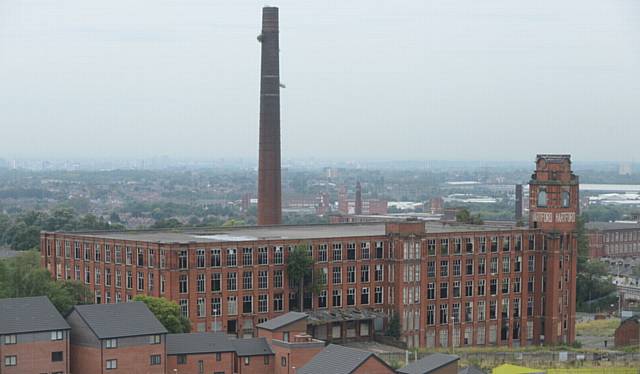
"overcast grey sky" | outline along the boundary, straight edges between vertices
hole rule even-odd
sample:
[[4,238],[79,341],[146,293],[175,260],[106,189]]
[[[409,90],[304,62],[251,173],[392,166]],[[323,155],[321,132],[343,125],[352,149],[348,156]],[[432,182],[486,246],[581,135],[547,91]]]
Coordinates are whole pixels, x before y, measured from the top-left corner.
[[22,157],[133,158],[163,155],[204,159],[227,157],[257,158],[259,59],[260,44],[255,40],[260,28],[261,6],[280,6],[281,40],[281,78],[287,88],[282,91],[282,141],[284,158],[385,159],[531,160],[537,152],[566,152],[581,160],[640,160],[640,0],[507,0],[321,1],[113,0],[0,0],[0,158]]

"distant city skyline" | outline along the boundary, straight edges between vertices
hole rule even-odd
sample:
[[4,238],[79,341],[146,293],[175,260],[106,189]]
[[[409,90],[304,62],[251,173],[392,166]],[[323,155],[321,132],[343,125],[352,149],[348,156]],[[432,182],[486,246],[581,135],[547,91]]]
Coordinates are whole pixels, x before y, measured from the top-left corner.
[[[640,160],[640,104],[640,2],[628,0],[614,2],[566,0],[523,3],[504,0],[446,2],[432,1],[383,2],[375,5],[363,0],[335,3],[282,0],[268,4],[280,7],[282,99],[282,160],[435,160],[528,162],[536,153],[570,153],[574,162],[610,161],[627,162]],[[23,1],[7,0],[0,3],[0,160],[29,159],[135,160],[166,156],[188,160],[257,160],[258,144],[259,31],[262,2],[245,0],[228,3],[193,0],[136,1],[56,0]]]

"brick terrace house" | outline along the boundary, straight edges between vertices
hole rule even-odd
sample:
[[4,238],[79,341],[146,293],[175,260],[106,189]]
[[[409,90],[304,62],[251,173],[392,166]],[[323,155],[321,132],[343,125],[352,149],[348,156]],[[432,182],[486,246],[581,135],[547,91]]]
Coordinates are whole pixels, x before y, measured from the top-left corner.
[[615,331],[615,346],[618,347],[631,346],[640,344],[640,316],[633,316],[622,321],[618,328]]
[[69,326],[47,297],[28,297],[24,298],[0,299],[0,356],[2,360],[0,364],[0,373],[4,374],[21,373],[33,373],[66,374],[70,372],[69,361]]
[[458,374],[458,363],[459,357],[454,355],[450,355],[438,353],[434,353],[425,357],[397,370],[397,374]]
[[275,354],[275,374],[288,374],[293,372],[293,368],[299,368],[308,362],[317,354],[323,350],[325,346],[325,342],[313,338],[307,334],[308,324],[308,314],[299,312],[290,312],[257,325],[257,333],[259,337],[265,338],[272,348]]
[[[315,261],[315,269],[320,275],[321,290],[317,293],[306,292],[303,296],[303,310],[335,314],[347,308],[368,310],[388,316],[397,314],[401,321],[402,338],[409,347],[441,347],[466,345],[517,346],[546,343],[572,343],[575,339],[575,286],[577,258],[576,217],[578,210],[578,177],[572,173],[570,155],[538,155],[530,184],[530,216],[528,227],[492,224],[476,225],[411,222],[189,229],[173,231],[71,232],[42,232],[41,237],[42,263],[56,279],[75,279],[85,282],[95,293],[97,303],[117,303],[130,300],[137,294],[166,297],[179,303],[184,316],[189,317],[195,331],[223,331],[240,336],[256,336],[256,325],[292,310],[299,310],[298,298],[285,275],[285,265],[289,250],[304,244]],[[356,330],[331,327],[331,339],[340,339],[345,332]],[[380,331],[384,325],[378,321],[372,325]]]
[[71,373],[108,373],[112,374],[127,373],[164,374],[166,365],[166,330],[144,303],[140,302],[132,302],[119,304],[109,304],[81,305],[75,306],[65,319],[71,327]]
[[373,353],[343,346],[330,344],[326,348],[316,355],[308,363],[294,371],[297,374],[394,374],[395,370],[388,365]]
[[206,373],[223,374],[242,373],[246,374],[257,373],[273,373],[274,367],[274,354],[264,338],[242,339],[231,339],[227,334],[220,332],[207,332],[203,333],[173,334],[167,335],[167,373]]

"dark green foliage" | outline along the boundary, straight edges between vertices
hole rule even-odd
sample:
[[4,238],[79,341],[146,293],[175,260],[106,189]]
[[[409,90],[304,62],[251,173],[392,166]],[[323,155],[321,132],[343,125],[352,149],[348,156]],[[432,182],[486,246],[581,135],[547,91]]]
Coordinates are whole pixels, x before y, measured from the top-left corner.
[[588,257],[588,240],[586,236],[585,225],[585,217],[579,217],[577,221],[578,258],[577,271],[576,295],[577,311],[589,312],[593,312],[604,309],[613,302],[615,302],[615,294],[616,288],[607,278],[608,274],[606,265],[598,260],[590,260]]
[[133,300],[136,301],[143,301],[156,317],[170,333],[186,333],[191,332],[191,328],[189,319],[182,316],[180,310],[180,306],[176,303],[170,300],[164,298],[141,295],[136,295]]
[[386,332],[385,331],[385,335],[395,337],[397,338],[400,337],[401,331],[400,321],[399,317],[397,313],[394,313],[392,317],[389,319]]
[[296,290],[298,294],[299,300],[298,304],[301,312],[303,309],[303,303],[302,299],[305,286],[310,286],[312,289],[315,288],[313,285],[315,277],[313,277],[313,270],[314,261],[312,257],[308,255],[307,251],[308,245],[298,245],[289,254],[286,265],[286,270],[287,278],[295,281],[296,286]]
[[59,207],[50,212],[32,211],[19,215],[12,220],[8,216],[0,215],[0,245],[7,245],[16,250],[28,250],[38,247],[39,243],[39,235],[41,230],[52,231],[97,230],[117,229],[123,226],[116,224],[111,224],[103,219],[90,214],[82,216],[78,215],[72,208],[66,207]]
[[461,208],[456,214],[456,221],[461,223],[472,224],[482,225],[484,223],[479,213],[474,216],[472,215],[471,214],[468,209],[464,208]]
[[57,282],[52,279],[49,271],[40,267],[40,260],[39,253],[35,251],[27,251],[15,257],[0,261],[0,298],[11,298],[37,296],[48,296],[51,301],[61,314],[66,314],[75,305],[93,303],[94,295],[83,283],[75,281],[63,281]]

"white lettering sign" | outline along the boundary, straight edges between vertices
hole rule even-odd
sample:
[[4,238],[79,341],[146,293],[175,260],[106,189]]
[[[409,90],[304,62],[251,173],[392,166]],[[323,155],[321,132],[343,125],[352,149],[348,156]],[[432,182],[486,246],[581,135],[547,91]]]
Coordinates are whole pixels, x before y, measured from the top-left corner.
[[563,213],[556,213],[556,217],[555,218],[557,223],[574,223],[576,218],[575,213],[571,212],[565,212]]
[[534,216],[534,221],[537,222],[542,222],[549,223],[553,222],[553,214],[549,212],[536,212]]

